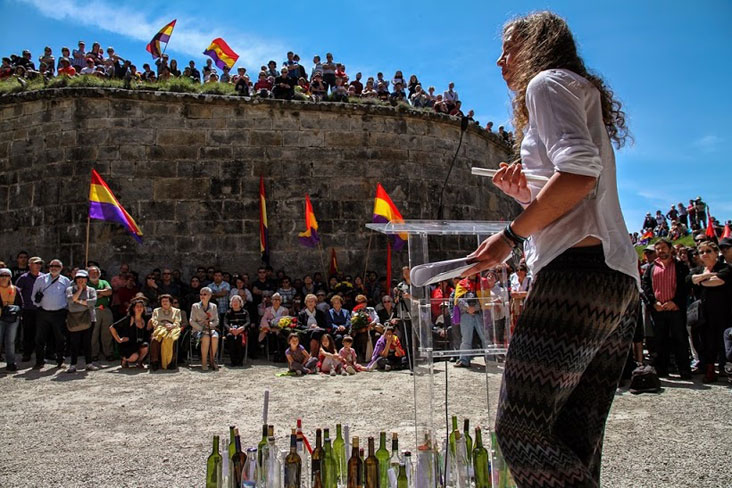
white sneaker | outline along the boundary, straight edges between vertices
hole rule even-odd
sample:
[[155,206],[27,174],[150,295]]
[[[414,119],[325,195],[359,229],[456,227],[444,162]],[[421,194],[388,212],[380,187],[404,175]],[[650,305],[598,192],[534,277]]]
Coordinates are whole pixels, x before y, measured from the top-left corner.
[[348,376],[348,374],[346,370],[344,369],[342,369],[341,374],[343,376]]
[[77,371],[76,366],[72,365],[67,368],[66,373],[76,373]]
[[386,366],[385,364],[384,370],[388,372],[389,370],[390,372],[392,368],[388,363]]
[[345,372],[346,370],[347,374],[352,375],[356,374],[356,372],[353,366],[347,366]]
[[86,366],[86,371],[96,371],[100,369],[100,368],[93,363]]
[[202,367],[202,371],[208,371],[208,367],[207,365],[203,365]]
[[335,369],[331,369],[329,374],[331,375],[329,376],[336,376],[336,372]]

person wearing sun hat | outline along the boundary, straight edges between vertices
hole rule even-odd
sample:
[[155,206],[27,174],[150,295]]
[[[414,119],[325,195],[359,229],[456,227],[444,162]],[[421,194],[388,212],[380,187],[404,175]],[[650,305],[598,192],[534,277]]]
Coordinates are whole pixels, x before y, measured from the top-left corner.
[[83,348],[86,364],[86,371],[94,371],[100,368],[92,363],[92,348],[91,341],[93,326],[96,320],[96,312],[95,308],[97,297],[96,290],[88,285],[88,271],[79,269],[75,274],[73,283],[65,290],[68,303],[67,328],[70,332],[71,360],[67,373],[75,373],[79,354]]

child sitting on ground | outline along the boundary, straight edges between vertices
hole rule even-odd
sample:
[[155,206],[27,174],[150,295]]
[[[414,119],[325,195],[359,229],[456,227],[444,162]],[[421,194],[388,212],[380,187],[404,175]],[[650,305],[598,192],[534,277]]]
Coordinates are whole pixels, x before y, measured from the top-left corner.
[[311,356],[299,342],[298,334],[291,333],[288,338],[289,347],[286,349],[285,355],[289,365],[289,371],[295,372],[298,377],[304,374],[317,373],[316,369],[317,359]]
[[320,345],[320,349],[318,361],[318,367],[320,372],[334,376],[337,374],[347,375],[348,374],[344,368],[342,360],[336,351],[334,342],[332,338],[329,334],[324,334],[321,338]]
[[352,347],[353,339],[349,334],[343,337],[343,346],[338,353],[343,362],[346,372],[351,375],[355,374],[358,371],[366,371],[366,368],[358,363],[356,351]]

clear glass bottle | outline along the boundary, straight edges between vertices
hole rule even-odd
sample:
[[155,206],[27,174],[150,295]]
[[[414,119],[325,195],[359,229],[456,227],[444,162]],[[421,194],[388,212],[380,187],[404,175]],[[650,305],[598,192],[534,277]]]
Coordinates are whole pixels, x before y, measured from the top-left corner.
[[402,461],[402,458],[399,453],[398,440],[398,435],[395,431],[394,433],[392,433],[391,449],[390,462],[389,460],[390,467],[394,470],[395,474],[399,472],[399,466]]
[[267,473],[266,488],[281,488],[281,464],[279,458],[279,453],[276,446],[275,437],[270,435],[268,438],[268,450],[266,462]]

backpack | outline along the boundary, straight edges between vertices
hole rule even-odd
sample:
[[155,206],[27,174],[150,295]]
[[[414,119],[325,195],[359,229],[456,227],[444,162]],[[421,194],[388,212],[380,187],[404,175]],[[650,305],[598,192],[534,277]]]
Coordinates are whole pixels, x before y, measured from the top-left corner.
[[655,368],[651,366],[640,366],[632,372],[629,389],[630,393],[634,394],[649,393],[660,393],[662,388]]

